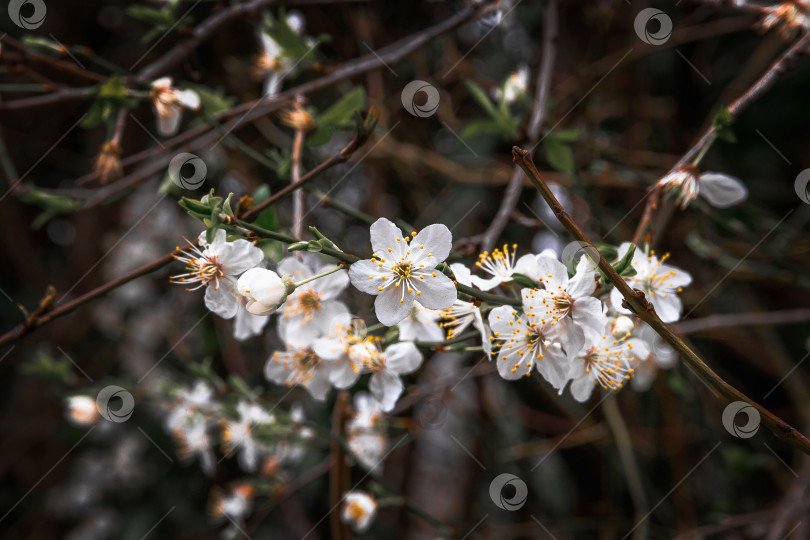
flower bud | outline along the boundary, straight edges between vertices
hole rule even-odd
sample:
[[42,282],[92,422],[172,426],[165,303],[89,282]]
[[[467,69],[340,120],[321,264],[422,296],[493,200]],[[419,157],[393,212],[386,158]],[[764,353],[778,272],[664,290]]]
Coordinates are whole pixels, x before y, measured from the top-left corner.
[[237,291],[247,299],[246,308],[251,314],[263,316],[268,315],[277,310],[280,305],[284,303],[290,290],[290,281],[286,282],[275,272],[262,268],[254,268],[247,270],[237,281]]
[[634,329],[634,325],[633,320],[626,316],[619,316],[613,323],[612,328],[612,332],[614,336],[623,336],[629,333]]
[[68,420],[75,425],[80,426],[86,426],[94,424],[99,419],[99,415],[95,400],[89,396],[81,395],[68,397],[65,401],[66,411]]

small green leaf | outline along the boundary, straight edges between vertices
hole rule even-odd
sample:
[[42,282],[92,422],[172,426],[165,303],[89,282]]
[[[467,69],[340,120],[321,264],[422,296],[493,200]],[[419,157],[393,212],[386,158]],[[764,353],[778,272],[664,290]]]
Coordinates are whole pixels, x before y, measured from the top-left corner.
[[635,245],[631,243],[628,250],[624,256],[619,260],[611,264],[613,267],[621,276],[628,268],[632,268],[632,262],[636,247]]
[[572,174],[575,172],[575,159],[573,151],[569,145],[554,138],[547,139],[543,143],[544,152],[546,160],[553,168],[563,173]]
[[724,107],[717,112],[712,121],[715,132],[718,139],[731,143],[736,143],[737,141],[736,135],[731,127],[735,120],[728,108]]
[[569,128],[552,131],[546,134],[546,140],[549,138],[555,139],[561,142],[576,142],[580,140],[583,134],[584,130],[581,128]]

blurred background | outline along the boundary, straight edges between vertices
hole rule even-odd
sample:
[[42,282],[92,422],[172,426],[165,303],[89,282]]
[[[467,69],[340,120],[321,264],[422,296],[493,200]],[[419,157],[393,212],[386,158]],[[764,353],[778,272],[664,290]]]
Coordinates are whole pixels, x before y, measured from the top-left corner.
[[[535,162],[574,219],[595,240],[614,245],[631,240],[642,215],[646,191],[687,153],[719,111],[745,93],[808,28],[763,28],[760,5],[724,2],[563,1],[550,25],[548,1],[526,0],[496,5],[485,14],[459,1],[306,0],[263,3],[230,19],[159,74],[202,95],[202,112],[185,111],[178,139],[159,136],[143,80],[119,137],[123,176],[98,176],[100,148],[116,131],[115,115],[91,126],[85,115],[103,99],[79,91],[158,63],[178,43],[195,39],[194,29],[238,4],[217,0],[142,3],[45,1],[47,14],[41,26],[26,31],[3,14],[0,126],[3,185],[0,201],[0,334],[17,328],[55,288],[57,307],[160,257],[202,229],[176,202],[183,193],[167,180],[165,165],[141,174],[150,161],[188,149],[204,158],[208,171],[204,187],[191,196],[274,193],[288,184],[292,132],[273,111],[242,124],[218,146],[189,147],[210,125],[210,117],[261,97],[263,80],[256,70],[263,17],[293,13],[319,45],[282,83],[285,90],[335,74],[356,57],[385,62],[306,92],[307,106],[321,114],[350,94],[380,112],[377,133],[351,159],[319,175],[311,185],[351,208],[421,226],[441,222],[453,230],[456,260],[474,261],[513,174],[512,145],[531,147],[539,137],[527,132],[543,50],[544,27],[556,30],[555,55]],[[431,515],[397,504],[381,508],[368,538],[623,538],[642,522],[648,538],[808,538],[808,459],[763,429],[753,438],[736,438],[722,426],[723,401],[677,359],[612,397],[580,404],[536,378],[504,382],[481,352],[427,351],[423,369],[406,379],[406,391],[387,425],[390,453],[374,478],[355,466],[350,484],[374,482]],[[4,538],[218,538],[230,525],[212,510],[217,491],[244,477],[234,459],[219,459],[213,477],[183,458],[165,424],[164,381],[189,389],[202,372],[230,382],[233,374],[285,409],[299,402],[308,421],[330,428],[336,393],[321,403],[263,379],[266,357],[281,346],[271,323],[261,337],[234,341],[231,321],[208,316],[201,296],[168,283],[181,266],[176,263],[127,283],[18,339],[5,339],[1,350],[0,533]],[[736,176],[750,191],[745,203],[718,211],[699,199],[683,211],[671,207],[651,241],[695,279],[681,295],[688,316],[675,327],[720,376],[805,433],[810,430],[808,371],[810,281],[809,206],[794,189],[798,174],[808,168],[810,60],[800,55],[785,63],[774,85],[741,113],[731,127],[736,141],[720,140],[707,152],[700,169]],[[235,538],[330,538],[329,442],[316,439],[283,471],[262,472],[269,483]],[[571,240],[527,181],[496,243],[517,243],[519,254],[563,247]],[[88,429],[66,419],[65,397],[112,384],[131,389],[137,403],[131,420]],[[355,254],[368,254],[368,224],[307,192],[307,221]],[[498,508],[490,494],[490,482],[503,472],[514,475],[529,488],[525,504],[515,512]],[[402,90],[412,80],[426,81],[439,91],[438,109],[428,117],[412,115],[403,107]],[[633,25],[640,11],[658,8],[672,21],[671,35],[661,44],[646,43]],[[353,137],[350,120],[302,157],[306,172],[343,147]],[[402,59],[387,55],[386,46],[413,35],[428,37]],[[506,104],[502,98],[508,81],[525,65],[529,79]],[[291,200],[277,204],[274,218],[280,231],[290,229]],[[370,313],[371,299],[350,293],[347,300],[354,313]],[[456,16],[459,24],[436,28]]]

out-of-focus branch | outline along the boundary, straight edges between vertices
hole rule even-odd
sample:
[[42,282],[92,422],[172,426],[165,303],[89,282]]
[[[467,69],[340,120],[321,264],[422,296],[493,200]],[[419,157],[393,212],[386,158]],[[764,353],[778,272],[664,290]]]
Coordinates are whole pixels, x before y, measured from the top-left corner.
[[[558,34],[558,0],[548,0],[544,15],[543,52],[537,79],[534,106],[527,129],[528,145],[534,148],[537,144],[545,115],[546,103],[548,99],[556,54],[556,45]],[[490,251],[510,219],[511,214],[516,206],[523,188],[523,170],[515,164],[512,176],[502,199],[498,212],[481,238],[481,251]]]
[[[791,444],[810,456],[810,441],[800,432],[726,382],[698,357],[671,328],[660,320],[653,307],[642,291],[632,289],[619,275],[606,259],[600,253],[598,264],[601,271],[623,296],[624,305],[655,330],[690,366],[695,371],[699,378],[715,389],[729,401],[745,401],[757,409],[761,416],[762,422],[775,436]],[[560,222],[576,240],[588,244],[593,250],[594,254],[598,252],[592,243],[568,214],[541,178],[528,152],[514,146],[513,151],[515,162],[521,166],[537,188]]]
[[799,309],[733,314],[718,314],[700,318],[673,323],[671,327],[674,331],[682,335],[707,332],[725,328],[738,328],[742,326],[767,326],[798,323],[810,321],[810,308],[797,308]]
[[[372,53],[345,63],[327,75],[292,88],[273,98],[262,98],[244,103],[218,115],[217,120],[230,119],[222,128],[229,133],[242,126],[277,111],[295,96],[310,94],[385,65],[395,63],[422,47],[428,41],[454,29],[473,18],[488,6],[466,7],[444,21],[395,42]],[[195,151],[209,148],[217,143],[221,135],[218,131],[211,132],[212,125],[205,124],[195,127],[164,142],[162,147],[150,148],[122,160],[121,165],[125,167],[144,162],[142,166],[115,182],[94,190],[48,190],[50,194],[67,196],[84,199],[85,203],[76,210],[85,210],[104,203],[107,199],[149,178],[165,168],[178,151]],[[98,175],[93,172],[79,179],[84,182],[97,179]],[[20,185],[19,195],[25,194],[25,188]]]
[[[728,109],[732,116],[736,117],[774,85],[780,76],[789,68],[791,63],[801,54],[806,54],[810,45],[810,33],[804,35],[779,57],[757,81],[730,105]],[[633,238],[637,244],[650,233],[650,225],[653,215],[660,206],[661,197],[658,188],[654,185],[650,190],[643,214]],[[702,155],[714,141],[717,135],[714,125],[710,125],[695,144],[688,150],[670,170],[671,172],[695,159],[698,155]],[[659,229],[663,228],[665,219],[656,225]]]

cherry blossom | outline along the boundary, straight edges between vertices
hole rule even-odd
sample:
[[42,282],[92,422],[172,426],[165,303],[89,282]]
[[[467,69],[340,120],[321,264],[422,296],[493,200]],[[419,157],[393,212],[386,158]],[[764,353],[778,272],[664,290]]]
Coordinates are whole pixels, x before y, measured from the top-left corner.
[[315,400],[324,401],[330,389],[329,374],[330,368],[329,364],[316,354],[311,347],[296,347],[288,344],[286,351],[276,351],[266,362],[264,372],[267,379],[278,384],[285,384],[289,386],[300,385],[306,388]]
[[200,109],[200,99],[198,94],[191,90],[181,90],[172,86],[172,79],[168,76],[153,81],[151,95],[153,105],[157,118],[158,132],[164,136],[172,136],[177,133],[182,117],[182,108],[196,110]]
[[232,242],[227,242],[225,230],[219,229],[210,243],[205,240],[205,231],[200,236],[198,248],[189,242],[189,249],[173,257],[186,264],[186,273],[171,277],[172,282],[190,286],[197,285],[186,290],[196,290],[205,286],[205,304],[207,308],[223,318],[228,319],[235,317],[240,306],[240,301],[235,289],[236,277],[257,266],[263,259],[263,252],[247,240],[239,239]]
[[[631,288],[638,289],[644,292],[663,322],[668,323],[678,321],[682,310],[682,303],[677,294],[692,281],[690,274],[678,268],[663,263],[670,257],[667,253],[660,260],[652,251],[648,257],[641,250],[636,250],[633,256],[632,265],[636,271],[636,275],[626,279]],[[615,287],[611,292],[611,302],[614,309],[622,314],[630,314],[630,311],[622,307],[623,296]],[[618,250],[618,257],[622,258],[628,251],[630,243],[622,243]]]
[[245,309],[253,315],[264,316],[274,313],[287,298],[289,287],[276,272],[262,268],[251,268],[240,277],[237,283],[237,292],[246,299]]
[[348,353],[354,367],[359,372],[372,374],[369,384],[369,391],[380,404],[383,411],[388,412],[393,409],[404,388],[399,376],[411,373],[419,368],[423,360],[423,356],[412,342],[402,342],[391,345],[384,350],[380,348],[379,339],[368,337],[361,342],[351,345]]
[[703,197],[708,203],[717,208],[726,208],[738,204],[747,198],[748,191],[744,184],[735,178],[721,173],[706,172],[701,174],[692,166],[684,166],[666,175],[657,184],[662,187],[665,194],[671,195],[679,204],[681,209],[685,209],[697,196]]
[[[300,286],[288,296],[278,320],[278,329],[280,337],[289,345],[300,346],[311,344],[313,340],[329,332],[331,326],[337,317],[346,316],[349,312],[348,308],[337,299],[349,284],[348,274],[344,269]],[[302,280],[335,268],[334,265],[324,265],[315,272],[293,257],[282,260],[278,267],[278,272],[285,275],[290,274],[297,280]]]
[[416,299],[426,308],[439,310],[449,308],[456,298],[456,289],[451,280],[436,268],[448,255],[452,247],[452,237],[448,228],[440,224],[430,225],[417,234],[405,236],[395,224],[384,218],[380,218],[370,228],[373,259],[358,261],[351,265],[349,272],[351,283],[361,291],[377,296],[375,303],[375,310],[378,320],[387,326],[393,326],[408,316]]
[[490,312],[489,321],[493,334],[493,354],[497,353],[497,370],[504,379],[511,380],[530,375],[533,367],[556,389],[561,390],[568,379],[570,361],[584,344],[584,334],[580,327],[576,325],[564,328],[550,320],[542,321],[539,315],[527,309],[525,314],[519,314],[510,306],[499,306]]
[[275,418],[259,405],[245,401],[240,401],[237,406],[238,420],[225,419],[223,430],[223,439],[228,455],[238,451],[239,464],[245,472],[252,472],[256,470],[261,452],[261,445],[253,439],[251,431],[253,426],[261,424],[269,425],[275,423]]
[[[476,304],[457,299],[451,307],[440,312],[441,318],[441,326],[447,330],[447,340],[460,336],[471,323],[482,336],[482,347],[484,352],[488,357],[491,353],[491,332],[484,322],[480,309]],[[468,286],[472,286],[470,269],[460,263],[452,263],[450,267],[457,282]]]
[[348,491],[343,499],[343,506],[341,510],[341,520],[345,523],[349,524],[355,532],[360,533],[367,531],[370,527],[376,514],[377,506],[376,500],[368,494],[362,491]]
[[413,306],[407,317],[398,323],[399,333],[399,339],[402,341],[443,341],[444,333],[438,321],[441,313],[437,310],[431,310],[424,307],[418,302],[414,302]]

